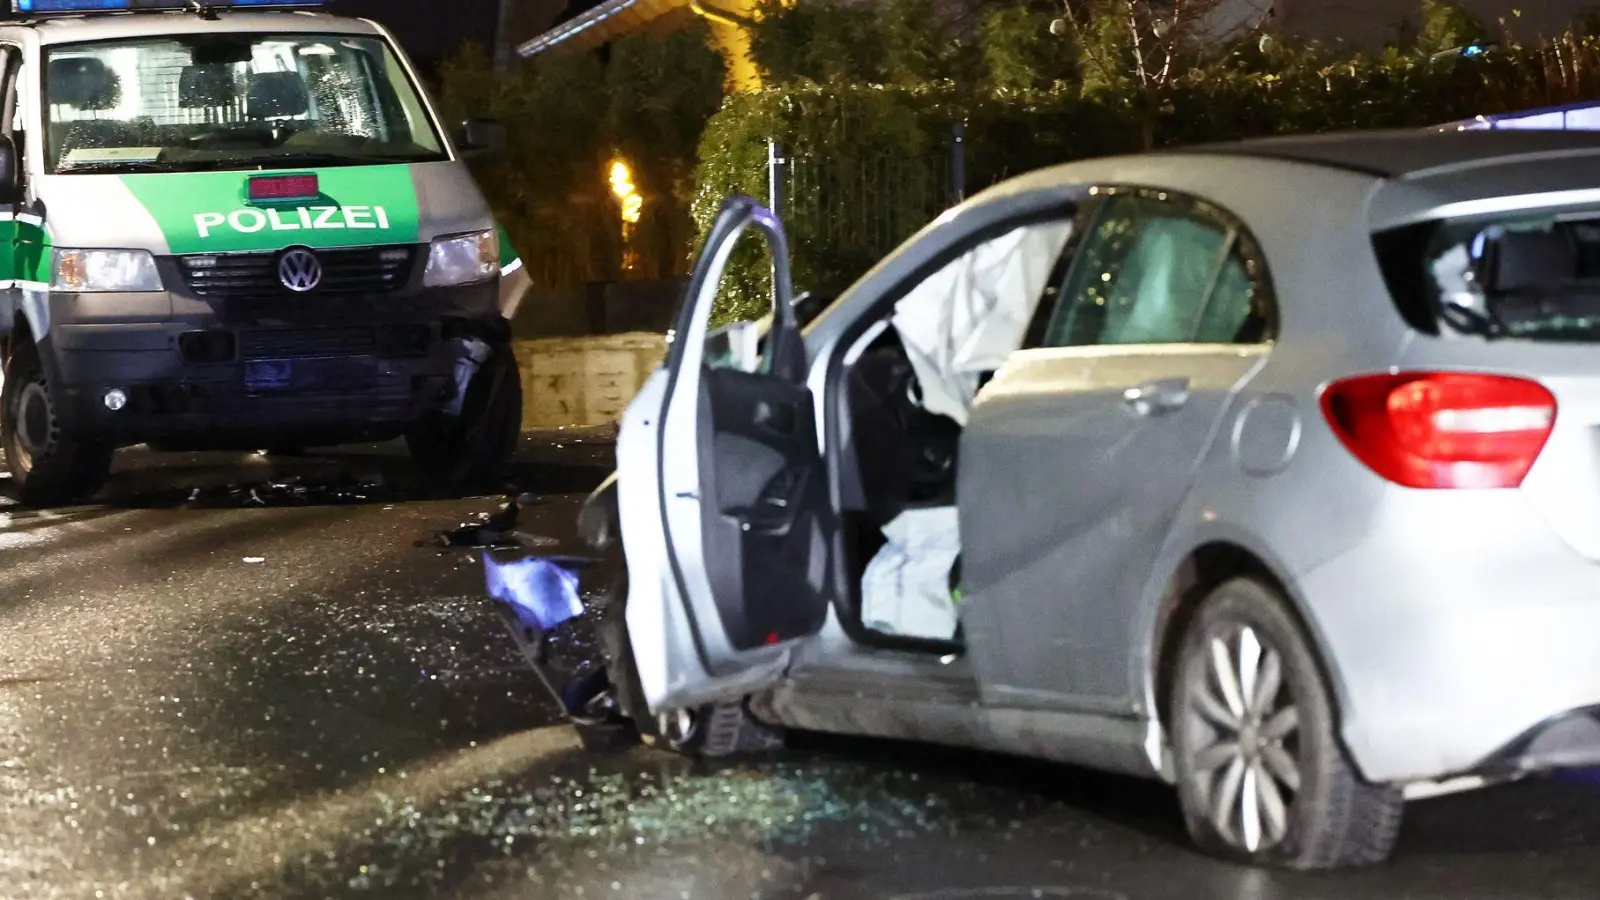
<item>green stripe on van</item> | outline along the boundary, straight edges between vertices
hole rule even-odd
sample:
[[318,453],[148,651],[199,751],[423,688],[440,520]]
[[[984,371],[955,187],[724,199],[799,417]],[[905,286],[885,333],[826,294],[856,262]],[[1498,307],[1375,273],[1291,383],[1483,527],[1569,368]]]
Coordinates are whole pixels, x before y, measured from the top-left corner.
[[[270,251],[290,246],[322,248],[416,243],[419,239],[419,209],[410,167],[406,165],[341,167],[284,172],[200,172],[121,175],[121,180],[155,219],[174,254],[218,252]],[[253,204],[247,201],[247,185],[250,177],[316,173],[321,197],[311,202]]]

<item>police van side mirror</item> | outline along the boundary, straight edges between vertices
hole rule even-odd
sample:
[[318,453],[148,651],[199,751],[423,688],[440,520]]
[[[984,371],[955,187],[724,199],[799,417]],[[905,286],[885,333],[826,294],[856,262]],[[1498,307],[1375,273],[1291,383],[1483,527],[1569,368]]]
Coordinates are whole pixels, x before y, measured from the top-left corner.
[[482,156],[502,152],[507,146],[507,133],[504,125],[497,121],[485,119],[473,119],[462,122],[458,145],[463,154],[469,156]]
[[0,134],[0,204],[14,204],[21,200],[21,186],[18,168],[18,156],[15,143],[11,135]]

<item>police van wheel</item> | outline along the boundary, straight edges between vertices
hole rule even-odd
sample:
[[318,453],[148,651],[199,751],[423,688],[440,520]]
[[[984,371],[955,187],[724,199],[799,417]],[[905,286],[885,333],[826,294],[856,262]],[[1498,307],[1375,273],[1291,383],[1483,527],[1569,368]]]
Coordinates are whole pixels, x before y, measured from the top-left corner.
[[25,341],[12,348],[0,394],[0,437],[16,498],[25,505],[38,507],[63,504],[90,497],[102,488],[109,476],[114,447],[106,443],[73,441],[61,434],[56,397],[44,371],[34,344]]
[[510,344],[502,343],[495,346],[468,386],[460,416],[452,417],[439,413],[431,413],[405,437],[413,460],[428,478],[452,487],[499,487],[495,482],[503,476],[515,452],[521,429],[523,400],[521,382],[515,357]]

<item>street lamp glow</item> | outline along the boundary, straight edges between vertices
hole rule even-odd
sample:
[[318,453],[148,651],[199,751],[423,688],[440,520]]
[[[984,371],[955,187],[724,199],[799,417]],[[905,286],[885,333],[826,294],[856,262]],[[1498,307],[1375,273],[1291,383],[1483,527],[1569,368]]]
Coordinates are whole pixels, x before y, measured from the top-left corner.
[[609,181],[612,193],[619,202],[622,218],[625,223],[633,224],[639,221],[643,198],[637,191],[629,166],[621,159],[611,162],[609,173]]

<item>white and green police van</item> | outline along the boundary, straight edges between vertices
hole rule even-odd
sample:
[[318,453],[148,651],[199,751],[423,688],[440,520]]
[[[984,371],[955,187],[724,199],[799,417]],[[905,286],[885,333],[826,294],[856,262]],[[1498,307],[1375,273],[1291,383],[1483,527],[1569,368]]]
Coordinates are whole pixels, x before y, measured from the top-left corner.
[[0,433],[15,496],[28,505],[50,505],[90,496],[105,483],[114,449],[144,443],[158,449],[280,449],[403,438],[427,474],[452,485],[490,479],[509,461],[521,422],[521,389],[507,324],[528,280],[462,157],[501,148],[505,133],[493,122],[471,122],[448,134],[405,57],[385,29],[372,22],[323,14],[316,0],[16,0],[0,24]]

